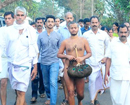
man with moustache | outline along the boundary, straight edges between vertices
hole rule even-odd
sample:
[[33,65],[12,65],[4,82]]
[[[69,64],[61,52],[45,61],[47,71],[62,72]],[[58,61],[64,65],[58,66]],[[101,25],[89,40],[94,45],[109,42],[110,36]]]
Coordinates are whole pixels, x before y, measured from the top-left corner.
[[[78,105],[82,105],[82,102],[81,102],[84,97],[84,78],[78,79],[80,78],[72,78],[68,76],[67,72],[69,65],[70,61],[73,61],[73,64],[71,66],[75,65],[79,63],[81,63],[82,64],[85,60],[86,59],[90,57],[91,55],[91,51],[88,43],[86,39],[82,37],[79,37],[77,33],[78,33],[79,28],[78,23],[74,22],[70,22],[68,25],[69,30],[71,34],[71,37],[63,41],[60,48],[59,49],[58,55],[57,56],[62,59],[65,59],[64,68],[64,77],[68,92],[68,97],[69,105],[75,105],[75,97],[74,92],[76,87],[78,101]],[[76,54],[75,47],[77,47],[78,52],[78,56],[80,57],[76,57]],[[84,52],[85,50],[87,54],[85,55],[84,56]],[[66,51],[66,54],[64,54],[64,51]]]
[[[6,38],[3,40],[6,41],[6,52],[8,59],[8,65],[9,77],[12,88],[15,90],[16,94],[16,101],[15,105],[26,105],[25,94],[28,88],[30,78],[30,76],[33,81],[37,74],[37,60],[38,50],[36,32],[34,28],[27,23],[25,22],[27,10],[23,7],[18,6],[18,7],[15,8],[15,18],[16,20],[13,25],[7,28],[6,31]],[[31,67],[33,63],[34,67],[31,74]]]
[[47,105],[56,105],[57,98],[58,82],[57,84],[59,69],[59,59],[57,57],[58,50],[60,46],[61,42],[61,38],[60,34],[53,30],[53,29],[55,22],[55,17],[51,15],[47,15],[45,20],[46,24],[46,30],[39,35],[38,38],[38,45],[41,57],[41,69],[43,77],[45,90],[47,95],[47,101],[44,103]]
[[55,21],[55,25],[54,30],[57,31],[58,31],[58,30],[60,27],[60,18],[56,18]]
[[103,80],[101,73],[101,69],[105,66],[104,64],[106,60],[104,53],[105,49],[105,47],[106,49],[109,43],[109,38],[106,32],[103,31],[98,28],[100,24],[99,19],[97,16],[92,16],[90,19],[90,21],[91,29],[83,34],[83,38],[84,36],[87,40],[90,46],[92,52],[92,56],[87,60],[86,59],[86,63],[87,63],[91,66],[93,71],[91,75],[89,77],[89,89],[91,101],[91,105],[100,105],[99,101],[97,100],[97,96],[98,92],[100,89],[104,89],[102,83],[104,83]]
[[119,26],[119,38],[114,39],[109,45],[106,54],[107,59],[106,64],[106,66],[105,81],[104,81],[106,85],[108,83],[108,79],[107,75],[110,68],[110,93],[113,105],[129,105],[130,103],[130,71],[130,40],[127,39],[128,35],[128,27],[124,25],[120,25],[122,26]]
[[8,70],[7,72],[8,68],[8,60],[7,62],[8,59],[6,55],[5,47],[6,43],[6,41],[4,41],[5,37],[6,37],[5,33],[7,30],[5,29],[9,26],[13,25],[14,21],[14,13],[12,12],[5,12],[4,17],[6,25],[5,27],[0,28],[0,42],[1,56],[0,55],[1,59],[2,67],[2,72],[0,74],[0,91],[1,103],[2,105],[6,105],[7,89],[6,91],[7,86],[8,76]]
[[[65,17],[66,25],[59,28],[61,29],[58,30],[58,34],[59,32],[62,37],[62,40],[64,40],[70,37],[71,36],[71,32],[70,34],[68,27],[69,22],[73,21],[74,19],[73,14],[71,12],[67,12],[65,15]],[[65,99],[63,100],[62,105],[66,104],[67,102],[68,104],[68,95],[66,86],[64,80],[63,74],[63,70],[61,68],[60,74],[59,74],[61,78],[62,83],[65,95]],[[80,28],[77,29],[79,29],[78,32],[78,36],[82,36],[82,34]],[[60,63],[62,65],[63,65],[61,61]],[[63,60],[62,60],[63,62],[65,61]],[[62,68],[64,68],[63,66]]]
[[[44,91],[45,93],[45,88],[44,87],[42,74],[40,64],[41,56],[40,54],[37,65],[37,70],[38,72],[36,77],[32,82],[31,84],[32,88],[32,97],[31,102],[32,104],[36,102],[38,94],[37,92],[39,89],[40,97],[43,98],[45,97]],[[43,24],[43,19],[39,17],[40,18],[36,18],[35,20],[36,26],[36,31],[37,37],[40,36],[38,35],[44,31],[43,26],[44,22]]]

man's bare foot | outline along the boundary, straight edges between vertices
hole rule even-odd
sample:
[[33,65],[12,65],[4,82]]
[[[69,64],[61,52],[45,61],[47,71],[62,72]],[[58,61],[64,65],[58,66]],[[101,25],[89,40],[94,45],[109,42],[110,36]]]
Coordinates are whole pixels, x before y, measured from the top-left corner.
[[48,105],[50,105],[50,100],[46,100],[45,104]]

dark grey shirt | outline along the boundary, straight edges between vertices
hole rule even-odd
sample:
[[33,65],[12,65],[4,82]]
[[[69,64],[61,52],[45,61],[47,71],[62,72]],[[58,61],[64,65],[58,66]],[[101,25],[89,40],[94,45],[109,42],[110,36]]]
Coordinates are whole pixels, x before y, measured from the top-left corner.
[[41,58],[41,64],[46,65],[51,65],[52,63],[59,62],[59,59],[57,57],[58,50],[62,41],[61,35],[57,32],[56,31],[52,31],[49,36],[46,30],[42,32],[38,37],[38,41],[37,44],[38,42],[38,47],[40,52]]

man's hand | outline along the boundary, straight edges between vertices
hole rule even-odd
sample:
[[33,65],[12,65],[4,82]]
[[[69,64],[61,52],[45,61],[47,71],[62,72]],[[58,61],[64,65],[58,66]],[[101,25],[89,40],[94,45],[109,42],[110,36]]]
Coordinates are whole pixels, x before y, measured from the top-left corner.
[[101,62],[102,64],[106,63],[106,59],[108,59],[106,57],[102,59]]
[[37,74],[37,69],[34,68],[34,69],[32,70],[31,77],[32,82],[35,78]]
[[82,57],[78,57],[74,59],[78,62],[76,63],[80,63],[84,61],[84,58]]
[[75,60],[75,57],[71,55],[66,55],[66,58],[69,60]]
[[108,77],[109,76],[105,75],[104,84],[107,85],[109,81],[108,82]]

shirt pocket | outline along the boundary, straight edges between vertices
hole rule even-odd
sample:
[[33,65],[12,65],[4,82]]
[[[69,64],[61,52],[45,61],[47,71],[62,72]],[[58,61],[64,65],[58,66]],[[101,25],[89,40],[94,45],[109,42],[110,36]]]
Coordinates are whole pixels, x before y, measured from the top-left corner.
[[20,41],[23,46],[28,47],[29,45],[29,40],[28,36],[21,36]]

